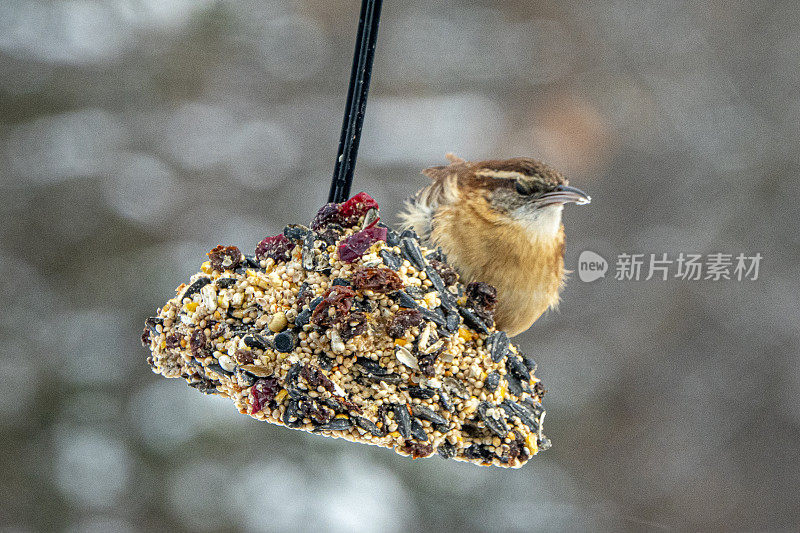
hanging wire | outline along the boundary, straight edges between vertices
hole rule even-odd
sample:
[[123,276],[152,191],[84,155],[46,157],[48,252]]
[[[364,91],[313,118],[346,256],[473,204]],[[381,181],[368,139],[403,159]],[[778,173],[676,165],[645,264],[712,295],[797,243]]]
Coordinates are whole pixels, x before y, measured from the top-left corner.
[[339,145],[328,201],[333,202],[342,202],[349,197],[364,118],[382,4],[382,0],[363,0],[362,4],[346,105]]

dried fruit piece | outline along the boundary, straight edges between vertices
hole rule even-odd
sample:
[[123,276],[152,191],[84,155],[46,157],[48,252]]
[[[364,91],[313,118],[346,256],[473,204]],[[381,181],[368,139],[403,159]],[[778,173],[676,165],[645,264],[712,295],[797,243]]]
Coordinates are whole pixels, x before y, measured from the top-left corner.
[[358,259],[377,241],[386,240],[387,230],[385,227],[373,226],[355,233],[343,240],[338,247],[339,259],[346,263],[352,263]]
[[166,348],[171,349],[180,347],[180,336],[174,332],[173,334],[167,335],[165,339]]
[[361,312],[352,312],[345,321],[341,329],[340,335],[343,340],[346,341],[364,333],[367,328],[367,324],[366,315]]
[[234,354],[234,358],[238,364],[242,365],[251,363],[255,360],[251,350],[238,349]]
[[400,448],[405,453],[411,455],[414,459],[428,457],[433,454],[433,446],[430,444],[425,444],[407,440]]
[[394,338],[399,338],[403,337],[407,329],[411,327],[417,326],[422,323],[422,315],[418,309],[399,309],[393,318],[387,329],[387,333]]
[[361,216],[365,215],[370,209],[379,209],[378,203],[367,193],[361,192],[346,201],[339,206],[339,212],[346,221],[348,226],[355,224]]
[[204,356],[208,354],[206,354],[207,342],[206,337],[202,329],[197,329],[190,335],[189,346],[192,354],[196,357]]
[[290,252],[294,247],[294,243],[288,239],[285,235],[281,234],[275,236],[266,238],[261,241],[256,248],[255,253],[257,259],[262,259],[271,258],[276,261],[288,261],[290,258]]
[[321,229],[332,223],[342,224],[343,220],[339,210],[339,204],[333,203],[328,203],[319,210],[311,225],[312,229],[316,231]]
[[322,300],[315,308],[311,318],[311,322],[318,326],[328,327],[343,322],[349,314],[355,296],[355,292],[352,288],[338,285],[330,288],[325,294]]
[[278,379],[273,377],[268,377],[257,380],[255,385],[250,389],[251,414],[260,411],[274,400],[281,387]]
[[497,292],[494,287],[484,282],[471,282],[466,286],[467,307],[471,308],[479,317],[488,322],[492,322],[494,313],[497,303]]
[[386,293],[395,291],[403,288],[404,284],[398,274],[392,270],[387,268],[363,267],[359,267],[355,272],[352,279],[352,284],[355,289],[360,290],[371,290],[378,293]]
[[213,269],[221,272],[225,270],[230,270],[234,269],[240,265],[243,259],[243,255],[237,246],[231,246],[223,247],[222,245],[218,245],[210,251],[207,254]]

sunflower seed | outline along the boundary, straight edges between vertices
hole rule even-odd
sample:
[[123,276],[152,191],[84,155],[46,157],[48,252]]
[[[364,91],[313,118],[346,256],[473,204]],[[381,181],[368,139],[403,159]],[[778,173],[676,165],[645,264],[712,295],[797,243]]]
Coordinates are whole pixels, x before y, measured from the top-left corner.
[[402,291],[396,291],[390,295],[397,303],[399,307],[404,308],[409,308],[414,309],[419,307],[417,303],[406,292]]
[[432,389],[413,386],[408,389],[409,394],[412,398],[425,399],[429,399],[436,395],[436,391]]
[[285,353],[293,352],[297,342],[297,334],[291,330],[284,330],[274,336],[273,340],[275,348],[278,352]]
[[487,402],[481,402],[478,406],[478,413],[485,426],[491,431],[503,439],[508,435],[509,429],[505,421],[501,418],[496,417],[497,413],[497,408]]
[[517,357],[512,355],[508,355],[507,359],[505,364],[507,371],[513,374],[521,380],[528,381],[530,377],[527,367],[523,363],[521,359]]
[[461,315],[464,319],[465,324],[472,328],[472,329],[481,333],[488,334],[489,330],[485,323],[478,317],[475,313],[468,309],[463,307],[459,307],[458,310]]
[[415,370],[419,370],[419,365],[417,359],[411,353],[408,349],[403,346],[395,346],[395,355],[398,360],[399,361],[406,366]]
[[431,409],[420,405],[412,405],[412,412],[414,416],[423,420],[429,421],[436,425],[447,424],[447,420],[440,415],[435,412]]
[[406,237],[405,238],[401,238],[400,247],[404,257],[419,271],[424,271],[426,264],[424,258],[416,241]]
[[200,277],[196,280],[186,288],[181,296],[180,300],[189,297],[198,292],[206,285],[211,281],[209,277]]
[[398,426],[398,431],[403,438],[409,438],[411,431],[411,418],[407,406],[403,405],[395,404],[391,406],[395,416],[395,421]]
[[354,421],[357,426],[375,436],[382,436],[383,432],[371,421],[363,417],[353,416]]
[[490,354],[493,362],[498,362],[507,355],[509,348],[509,340],[507,334],[503,331],[496,331],[487,338],[487,341],[490,345]]
[[394,253],[389,251],[385,249],[381,249],[379,253],[382,259],[384,264],[389,268],[393,270],[398,270],[402,265],[402,259]]
[[428,436],[424,429],[422,425],[416,418],[411,419],[410,425],[411,431],[411,436],[416,440],[424,442],[428,440]]
[[500,405],[505,411],[509,419],[510,418],[515,416],[520,419],[522,423],[529,427],[533,431],[537,431],[539,427],[539,423],[536,419],[536,415],[520,404],[507,399],[506,398]]
[[327,423],[315,427],[314,431],[343,431],[349,429],[353,426],[353,422],[350,418],[340,417],[336,417]]
[[380,365],[376,362],[366,358],[362,357],[356,357],[356,363],[369,373],[374,375],[381,376],[389,374],[388,370]]

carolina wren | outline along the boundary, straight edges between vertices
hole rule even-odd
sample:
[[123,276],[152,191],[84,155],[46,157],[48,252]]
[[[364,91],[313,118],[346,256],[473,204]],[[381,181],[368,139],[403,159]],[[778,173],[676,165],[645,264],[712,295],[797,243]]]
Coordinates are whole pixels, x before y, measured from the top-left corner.
[[418,192],[408,203],[402,216],[405,227],[414,230],[431,245],[441,247],[464,281],[483,281],[497,288],[498,301],[495,313],[496,326],[513,336],[525,331],[549,308],[557,305],[564,282],[564,229],[561,222],[563,207],[565,203],[588,204],[591,198],[580,190],[569,186],[567,180],[561,173],[534,159],[522,158],[469,162],[448,153],[449,165],[428,168],[422,172],[432,179],[432,183]]

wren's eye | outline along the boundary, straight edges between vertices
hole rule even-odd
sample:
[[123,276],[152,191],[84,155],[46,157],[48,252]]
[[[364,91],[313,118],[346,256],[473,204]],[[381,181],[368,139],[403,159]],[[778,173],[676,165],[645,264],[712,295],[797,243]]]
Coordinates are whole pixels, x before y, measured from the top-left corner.
[[516,180],[516,191],[521,195],[528,196],[534,193],[535,189],[533,185],[530,181]]

